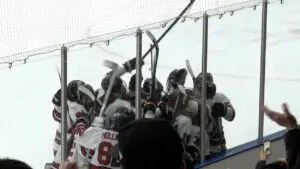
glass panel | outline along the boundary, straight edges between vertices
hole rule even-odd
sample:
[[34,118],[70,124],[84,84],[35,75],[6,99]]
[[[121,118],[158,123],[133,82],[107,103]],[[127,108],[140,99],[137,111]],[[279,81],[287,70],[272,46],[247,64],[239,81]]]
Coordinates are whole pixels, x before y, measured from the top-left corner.
[[[272,109],[282,112],[281,105],[284,102],[288,103],[291,111],[297,117],[299,122],[300,115],[298,112],[300,106],[297,95],[300,91],[299,84],[299,73],[300,69],[299,66],[300,40],[299,17],[300,13],[296,6],[300,6],[300,1],[293,0],[291,1],[287,1],[282,5],[269,5],[268,24],[267,54],[266,87],[265,103]],[[273,122],[271,122],[266,116],[265,125],[265,135],[273,133],[282,129],[284,129]]]

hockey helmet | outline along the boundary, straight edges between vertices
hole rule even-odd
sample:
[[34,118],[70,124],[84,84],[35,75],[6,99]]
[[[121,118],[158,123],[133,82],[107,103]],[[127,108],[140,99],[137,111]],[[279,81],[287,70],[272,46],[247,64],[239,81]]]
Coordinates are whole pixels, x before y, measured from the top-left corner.
[[[215,95],[216,91],[216,86],[213,80],[213,77],[211,73],[207,72],[206,75],[206,85],[207,91],[206,89],[207,94],[207,98],[211,98]],[[200,73],[196,78],[194,83],[194,87],[199,90],[201,89],[202,85],[202,83],[203,73]]]
[[[152,83],[152,79],[150,78],[148,78],[144,81],[143,86],[143,91],[147,93],[150,93]],[[161,93],[164,89],[163,90],[163,85],[157,80],[156,79],[155,90],[156,92]]]
[[96,96],[95,92],[92,87],[92,86],[88,84],[86,84],[78,86],[77,94],[79,102],[82,104],[87,108],[88,108],[92,107],[94,102],[96,98]]
[[[201,85],[202,81],[201,83],[203,77],[203,73],[201,72],[195,79],[195,84],[199,84],[200,83]],[[213,84],[214,80],[213,82],[213,77],[211,73],[207,72],[206,75],[206,82],[212,82]]]
[[183,86],[185,83],[186,78],[187,74],[187,70],[183,68],[184,69],[174,69],[169,75],[167,81],[167,86],[170,87],[175,87],[178,85],[176,84],[181,84]]
[[[135,92],[136,78],[136,74],[133,74],[130,79],[129,84],[129,91],[134,92]],[[141,82],[143,79],[143,77],[141,77]]]
[[120,128],[129,123],[135,119],[135,114],[133,110],[127,107],[119,106],[121,107],[116,108],[114,113],[113,114],[109,116],[105,116],[104,120],[104,124],[103,128],[107,130],[118,131],[119,131]]
[[85,83],[83,81],[79,80],[74,80],[70,82],[69,83],[67,86],[67,96],[68,100],[73,101],[77,101],[78,99],[78,86],[80,85],[84,85]]
[[[116,77],[113,83],[113,85],[111,93],[121,93],[123,84],[123,80],[119,77]],[[112,77],[112,75],[110,74],[108,74],[102,79],[101,84],[102,89],[106,92],[107,91],[109,86],[110,80]]]

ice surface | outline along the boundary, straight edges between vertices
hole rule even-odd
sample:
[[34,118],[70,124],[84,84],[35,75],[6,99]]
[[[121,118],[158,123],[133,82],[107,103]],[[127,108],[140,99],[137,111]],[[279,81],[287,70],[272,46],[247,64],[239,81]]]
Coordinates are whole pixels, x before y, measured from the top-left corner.
[[[54,93],[60,86],[60,82],[56,72],[56,66],[60,66],[60,56],[44,55],[45,59],[30,61],[24,65],[15,65],[9,70],[6,64],[0,67],[1,86],[0,91],[1,114],[0,123],[1,133],[0,150],[0,156],[17,158],[26,161],[35,168],[43,168],[45,163],[52,160],[52,143],[57,125],[52,118],[51,112],[53,107],[51,100]],[[237,12],[232,16],[225,14],[221,20],[216,17],[210,18],[209,29],[209,61],[208,70],[213,73],[219,91],[223,92],[231,99],[237,114],[235,121],[231,123],[223,122],[228,145],[230,147],[252,140],[257,137],[258,119],[259,64],[260,56],[260,35],[261,13],[260,6],[255,12],[250,9]],[[270,4],[268,20],[268,34],[266,96],[265,103],[274,109],[279,110],[281,102],[288,102],[295,115],[300,119],[300,105],[297,96],[300,92],[299,84],[300,60],[300,23],[298,18],[300,14],[298,8],[300,4],[299,0],[287,0],[284,5],[276,4]],[[160,45],[160,54],[157,78],[164,84],[167,76],[173,68],[180,68],[185,66],[185,60],[189,59],[194,72],[198,73],[201,69],[201,35],[202,31],[201,20],[197,23],[190,22],[178,24],[166,37]],[[134,36],[111,42],[110,46],[98,45],[91,48],[81,49],[77,46],[77,50],[69,53],[69,68],[68,79],[81,79],[91,84],[96,88],[100,86],[101,79],[108,70],[101,65],[104,59],[110,59],[120,63],[135,56],[135,41]],[[267,119],[265,119],[265,134],[269,134],[282,129]],[[147,63],[143,70],[143,77],[150,77],[149,67],[150,59],[147,59]],[[144,50],[149,47],[149,41],[145,35],[143,46]],[[188,77],[187,85],[192,86],[191,78]],[[152,32],[157,36],[160,35],[162,30]],[[128,82],[130,75],[128,74],[123,77]]]

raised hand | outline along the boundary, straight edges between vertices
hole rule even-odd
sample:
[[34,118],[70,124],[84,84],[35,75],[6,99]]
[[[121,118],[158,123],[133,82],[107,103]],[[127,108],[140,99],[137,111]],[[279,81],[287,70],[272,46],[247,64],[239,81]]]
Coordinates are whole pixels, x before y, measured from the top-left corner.
[[290,113],[288,106],[286,103],[283,103],[282,105],[283,113],[277,112],[269,109],[268,107],[264,106],[263,110],[266,115],[273,121],[277,123],[278,125],[286,127],[288,129],[293,129],[298,127],[297,125],[297,121],[295,117]]

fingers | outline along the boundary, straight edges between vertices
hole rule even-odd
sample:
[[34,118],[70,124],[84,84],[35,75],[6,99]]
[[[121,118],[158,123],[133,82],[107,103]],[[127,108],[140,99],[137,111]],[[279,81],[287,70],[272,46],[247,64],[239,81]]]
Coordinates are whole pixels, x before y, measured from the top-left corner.
[[291,114],[288,107],[287,103],[283,103],[282,106],[282,107],[284,114],[289,115],[290,117]]

